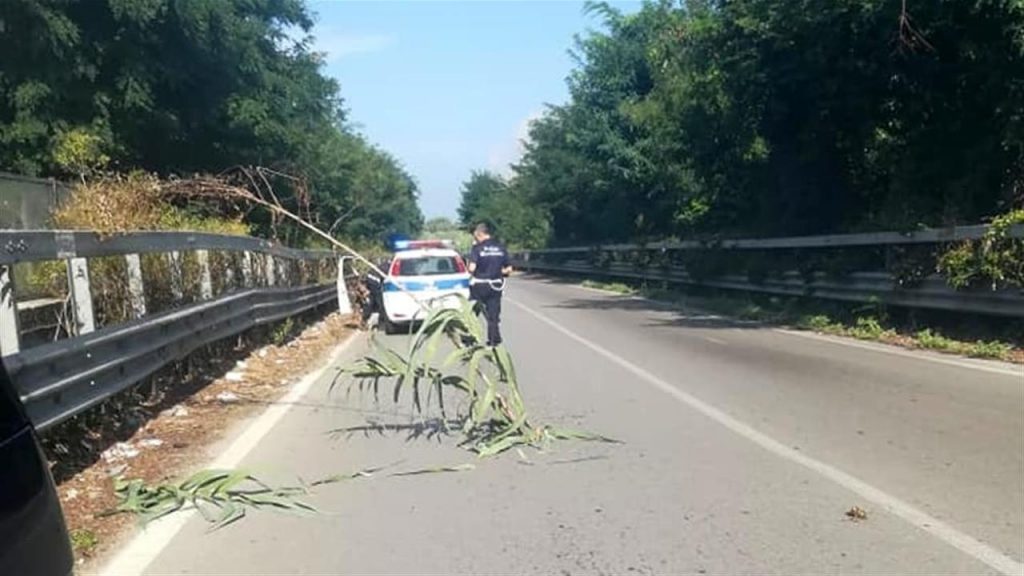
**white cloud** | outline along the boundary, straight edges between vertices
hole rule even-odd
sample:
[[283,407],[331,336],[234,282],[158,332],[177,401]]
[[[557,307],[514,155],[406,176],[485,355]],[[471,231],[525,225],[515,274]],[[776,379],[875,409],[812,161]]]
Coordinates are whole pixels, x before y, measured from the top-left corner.
[[505,177],[512,176],[511,165],[519,161],[525,151],[525,145],[529,138],[529,127],[532,122],[542,117],[543,111],[533,111],[524,118],[517,124],[513,133],[513,139],[491,150],[488,156],[488,169],[498,173]]
[[328,33],[320,30],[316,35],[316,50],[327,53],[327,60],[334,60],[355,54],[363,54],[371,52],[378,52],[394,44],[395,38],[386,34],[362,34]]
[[[378,52],[392,46],[396,41],[395,37],[388,34],[370,34],[351,32],[345,32],[328,27],[317,26],[309,33],[313,38],[312,49],[317,52],[323,52],[328,61],[334,61],[355,54],[364,54],[372,52]],[[300,42],[307,36],[301,29],[297,27],[285,32],[288,41],[295,42]]]

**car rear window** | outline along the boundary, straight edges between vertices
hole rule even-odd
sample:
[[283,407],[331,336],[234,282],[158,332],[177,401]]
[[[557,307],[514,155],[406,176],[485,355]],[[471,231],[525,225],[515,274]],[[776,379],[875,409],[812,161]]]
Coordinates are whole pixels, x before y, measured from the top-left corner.
[[456,256],[424,256],[422,257],[405,258],[398,260],[398,265],[397,276],[423,276],[453,274],[461,272],[460,267]]

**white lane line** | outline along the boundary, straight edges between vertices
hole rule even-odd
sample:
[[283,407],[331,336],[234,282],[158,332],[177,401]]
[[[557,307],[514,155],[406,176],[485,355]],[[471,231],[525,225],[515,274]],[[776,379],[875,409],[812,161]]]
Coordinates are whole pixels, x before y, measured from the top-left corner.
[[[249,454],[283,417],[336,362],[339,358],[359,336],[360,332],[355,332],[334,349],[329,359],[321,368],[307,375],[289,390],[287,394],[257,417],[209,467],[215,469],[234,468]],[[105,576],[138,576],[144,574],[145,569],[149,566],[196,512],[191,510],[167,516],[150,524],[114,557],[99,573]]]
[[837,468],[806,455],[772,438],[717,408],[679,389],[633,363],[564,327],[554,320],[510,298],[512,304],[564,335],[635,375],[650,385],[781,458],[803,466],[870,501],[898,517],[1008,576],[1018,576],[1024,572],[1024,565],[990,546],[964,533],[904,501],[877,488]]
[[728,345],[728,343],[722,340],[713,337],[707,336],[702,336],[702,338],[710,342],[721,345]]
[[[954,357],[946,358],[933,354],[903,349],[892,345],[863,342],[835,336],[824,335],[813,332],[779,328],[770,329],[777,333],[811,339],[836,345],[862,349],[924,361],[1018,377],[1024,379],[1024,366],[1017,367],[1010,365],[1003,367],[992,361],[975,361],[958,359]],[[765,326],[757,322],[740,320],[704,312],[696,308],[676,305],[636,295],[629,295],[628,299],[636,300],[658,305],[666,310],[680,312],[682,308],[691,310],[696,313],[706,315],[690,318],[696,320],[721,320],[740,324]],[[614,296],[619,294],[605,290],[577,285],[570,285],[581,290]]]
[[899,349],[889,345],[862,342],[809,332],[777,328],[773,332],[851,347],[936,363],[1018,377],[1024,383],[1024,366],[1005,368],[1001,366],[984,364],[980,361],[961,360],[954,358],[944,358],[933,355]]

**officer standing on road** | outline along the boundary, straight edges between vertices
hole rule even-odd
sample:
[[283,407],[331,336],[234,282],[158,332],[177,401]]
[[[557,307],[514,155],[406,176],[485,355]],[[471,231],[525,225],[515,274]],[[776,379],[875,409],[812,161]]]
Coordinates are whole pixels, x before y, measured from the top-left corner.
[[501,309],[501,299],[505,284],[505,279],[512,271],[508,253],[505,247],[491,236],[492,232],[491,227],[486,223],[479,223],[475,228],[473,234],[475,242],[469,257],[469,271],[472,276],[470,290],[471,299],[477,301],[483,309],[487,321],[488,335],[487,346],[498,346],[502,341],[499,328]]
[[362,311],[362,323],[364,327],[370,327],[379,320],[379,315],[383,312],[382,297],[383,279],[377,271],[371,269],[367,271],[363,280],[365,293]]

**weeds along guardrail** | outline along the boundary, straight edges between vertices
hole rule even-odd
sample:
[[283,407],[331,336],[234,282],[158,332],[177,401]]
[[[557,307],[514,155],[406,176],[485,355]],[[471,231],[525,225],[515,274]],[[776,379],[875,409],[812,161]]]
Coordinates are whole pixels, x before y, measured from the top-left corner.
[[[940,229],[929,229],[906,233],[892,232],[781,238],[693,241],[558,248],[526,251],[514,255],[514,264],[522,270],[659,282],[781,295],[796,296],[1024,318],[1024,287],[1001,281],[980,281],[956,290],[937,272],[940,259],[947,250],[962,243],[989,239],[990,226],[979,225]],[[1016,224],[1001,232],[1001,238],[1019,242],[1024,236],[1024,225]]]
[[[336,299],[348,310],[343,263],[333,251],[289,249],[256,238],[181,232],[132,232],[103,237],[91,232],[0,230],[0,353],[33,422],[41,431],[72,417],[139,382],[169,364],[206,345],[257,326],[315,309]],[[38,295],[40,287],[51,292],[43,301],[59,303],[52,312],[68,319],[50,341],[26,346],[19,325],[23,317],[37,307],[38,297],[27,301],[25,295]]]

